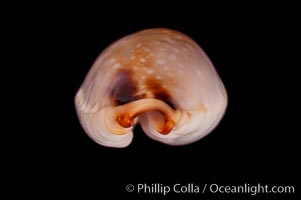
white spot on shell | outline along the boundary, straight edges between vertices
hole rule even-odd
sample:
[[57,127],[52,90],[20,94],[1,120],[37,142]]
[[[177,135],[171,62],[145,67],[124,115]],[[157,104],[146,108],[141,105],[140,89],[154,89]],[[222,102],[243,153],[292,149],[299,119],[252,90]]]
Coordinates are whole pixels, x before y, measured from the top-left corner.
[[151,50],[146,47],[141,48],[146,52],[151,52],[149,51]]
[[176,58],[176,56],[172,54],[173,55],[171,55],[168,57],[172,60],[175,60]]
[[163,79],[162,78],[161,76],[156,76],[155,78],[159,80]]
[[156,61],[157,62],[155,63],[160,65],[161,64],[165,64],[166,62],[164,59],[160,59]]
[[177,72],[178,73],[180,74],[184,72],[183,71],[178,69]]
[[202,76],[202,74],[201,70],[198,69],[196,72],[196,73],[198,76]]
[[184,69],[184,65],[182,64],[177,65],[182,69]]
[[115,58],[112,58],[109,60],[108,61],[109,64],[113,64],[116,60]]
[[138,48],[142,46],[142,45],[143,44],[139,43],[135,46]]
[[149,74],[153,74],[154,72],[154,70],[150,69],[148,69],[147,72]]
[[141,79],[146,79],[146,76],[141,76]]
[[117,69],[121,67],[121,64],[120,63],[116,63],[116,65],[115,63],[113,67],[116,69]]
[[147,61],[143,58],[140,58],[139,60],[144,63],[145,62]]

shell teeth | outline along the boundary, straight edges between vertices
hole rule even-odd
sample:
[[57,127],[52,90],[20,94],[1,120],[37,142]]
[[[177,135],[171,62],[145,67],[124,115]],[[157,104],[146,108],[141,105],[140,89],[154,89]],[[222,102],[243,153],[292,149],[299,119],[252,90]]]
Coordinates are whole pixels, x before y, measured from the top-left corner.
[[208,57],[194,41],[184,34],[168,29],[147,29],[122,38],[111,45],[100,54],[87,75],[75,98],[76,110],[82,126],[91,139],[102,145],[110,147],[125,147],[131,143],[133,136],[132,130],[137,123],[141,124],[143,130],[150,138],[169,145],[185,145],[196,141],[207,135],[217,126],[225,111],[227,104],[227,94],[224,86]]
[[173,128],[178,117],[176,112],[165,103],[162,101],[152,98],[144,98],[146,99],[142,99],[128,103],[124,105],[116,107],[111,111],[113,112],[112,117],[115,118],[117,123],[121,126],[125,128],[129,128],[133,126],[133,125],[137,123],[137,117],[142,114],[144,113],[151,112],[156,112],[160,113],[161,117],[160,120],[157,119],[154,124],[158,132],[165,135],[169,133]]

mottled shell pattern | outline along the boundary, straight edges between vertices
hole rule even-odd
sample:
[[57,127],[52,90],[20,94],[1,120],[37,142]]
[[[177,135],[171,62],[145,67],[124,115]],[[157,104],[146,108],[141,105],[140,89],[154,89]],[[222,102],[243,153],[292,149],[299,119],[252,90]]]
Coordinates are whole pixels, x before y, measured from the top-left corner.
[[102,145],[112,147],[127,147],[133,139],[133,128],[139,122],[143,130],[150,138],[171,145],[185,145],[196,141],[204,137],[216,127],[224,114],[227,104],[227,94],[224,86],[212,63],[199,45],[186,35],[173,30],[162,28],[154,28],[141,31],[122,38],[112,44],[101,53],[94,63],[77,93],[75,99],[76,110],[81,124],[87,134],[96,142]]

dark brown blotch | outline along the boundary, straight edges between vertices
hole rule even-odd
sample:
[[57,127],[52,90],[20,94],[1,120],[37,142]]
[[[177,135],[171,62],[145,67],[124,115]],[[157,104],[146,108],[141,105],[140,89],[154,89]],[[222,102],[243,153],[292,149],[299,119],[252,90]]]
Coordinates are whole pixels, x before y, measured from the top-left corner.
[[167,90],[163,88],[161,82],[157,80],[153,79],[149,79],[145,81],[147,82],[146,83],[147,89],[151,91],[154,97],[155,98],[161,100],[170,106],[171,108],[176,109],[176,107],[171,97],[171,96]]
[[141,97],[138,96],[134,94],[136,94],[138,90],[137,86],[137,82],[132,79],[131,77],[131,73],[128,71],[120,71],[117,76],[115,83],[114,81],[114,86],[112,91],[111,93],[111,97],[116,105],[123,105],[129,102],[137,100]]

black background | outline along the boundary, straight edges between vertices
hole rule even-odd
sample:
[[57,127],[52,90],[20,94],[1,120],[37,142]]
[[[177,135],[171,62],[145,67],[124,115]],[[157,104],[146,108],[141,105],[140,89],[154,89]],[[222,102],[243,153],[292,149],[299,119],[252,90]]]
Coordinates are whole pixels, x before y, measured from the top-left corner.
[[[252,184],[289,185],[296,185],[300,166],[297,161],[300,156],[297,149],[298,121],[299,117],[291,114],[298,113],[299,106],[296,95],[299,91],[296,69],[299,65],[294,60],[296,53],[294,49],[296,45],[295,32],[297,21],[296,13],[290,8],[279,5],[277,7],[244,5],[229,6],[226,10],[224,6],[185,6],[177,8],[156,6],[146,9],[146,5],[140,5],[136,8],[111,7],[101,6],[92,8],[83,8],[78,4],[77,7],[67,6],[44,7],[28,15],[26,19],[19,18],[20,30],[24,30],[20,40],[33,48],[32,62],[39,67],[29,67],[33,72],[35,78],[31,85],[36,98],[34,102],[35,120],[27,123],[33,125],[30,134],[26,138],[30,140],[25,149],[22,145],[20,164],[25,166],[20,172],[27,175],[23,180],[33,179],[35,183],[30,191],[43,191],[42,195],[66,196],[91,195],[100,197],[105,194],[122,195],[126,198],[143,198],[147,195],[128,194],[125,190],[126,184],[149,183],[159,183],[171,185],[178,183],[208,184],[213,183],[232,185]],[[211,59],[226,87],[229,99],[229,104],[224,117],[216,129],[204,139],[187,146],[171,147],[149,139],[142,131],[140,127],[136,127],[133,141],[129,147],[120,149],[103,147],[93,142],[83,131],[76,116],[74,105],[74,96],[89,69],[100,52],[114,41],[128,34],[147,28],[165,27],[177,30],[190,36],[201,46]],[[187,199],[193,198],[200,199],[200,195],[181,195],[177,197]],[[154,199],[161,199],[161,195],[155,195]],[[286,199],[291,195],[283,195]]]

